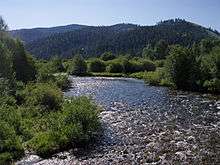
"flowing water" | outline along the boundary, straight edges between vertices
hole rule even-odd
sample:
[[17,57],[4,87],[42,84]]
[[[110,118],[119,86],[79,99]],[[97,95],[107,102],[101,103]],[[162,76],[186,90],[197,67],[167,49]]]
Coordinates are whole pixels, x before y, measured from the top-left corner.
[[60,153],[47,160],[43,160],[34,155],[29,155],[23,160],[16,164],[61,164],[65,165],[72,164],[156,164],[209,164],[220,164],[220,101],[215,97],[210,96],[178,91],[172,91],[163,87],[154,87],[146,85],[140,80],[125,78],[107,78],[85,77],[71,77],[72,83],[72,88],[64,93],[67,97],[87,95],[103,108],[100,117],[102,124],[102,134],[94,145],[86,149],[76,149],[66,152]]

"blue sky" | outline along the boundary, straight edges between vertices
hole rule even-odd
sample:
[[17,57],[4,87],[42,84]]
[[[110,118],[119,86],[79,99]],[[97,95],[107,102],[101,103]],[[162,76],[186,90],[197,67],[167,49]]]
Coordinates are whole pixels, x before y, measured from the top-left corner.
[[164,20],[172,18],[182,18],[203,25],[207,27],[211,27],[220,31],[220,0],[0,0],[0,13],[9,25],[10,29],[14,29],[38,27],[47,27],[71,24],[102,25],[110,25],[118,23],[132,23],[144,25],[152,25],[161,20]]

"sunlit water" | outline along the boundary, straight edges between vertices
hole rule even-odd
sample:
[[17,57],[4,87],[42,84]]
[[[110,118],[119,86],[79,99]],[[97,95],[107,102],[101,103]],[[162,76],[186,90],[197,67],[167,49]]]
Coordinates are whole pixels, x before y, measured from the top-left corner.
[[[104,111],[100,115],[103,132],[96,144],[87,150],[77,149],[67,152],[61,153],[48,160],[42,160],[38,158],[38,161],[34,163],[37,159],[29,157],[30,161],[26,160],[31,164],[146,164],[216,164],[220,164],[220,103],[215,96],[211,98],[206,95],[200,95],[191,93],[176,91],[172,91],[163,87],[154,87],[146,85],[141,80],[122,78],[106,78],[84,77],[71,77],[72,87],[70,90],[65,92],[65,96],[72,97],[85,95],[92,98],[98,104],[103,107]],[[24,161],[19,164],[25,164]]]

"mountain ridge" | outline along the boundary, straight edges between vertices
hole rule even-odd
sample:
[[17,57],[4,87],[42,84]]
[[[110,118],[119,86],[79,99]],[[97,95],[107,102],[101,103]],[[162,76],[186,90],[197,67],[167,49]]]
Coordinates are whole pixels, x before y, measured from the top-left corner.
[[[64,29],[67,26],[63,26],[64,30],[60,30],[58,26],[53,28],[58,29],[55,33],[51,33],[45,37],[39,38],[35,40],[25,40],[27,50],[34,54],[37,58],[50,58],[51,56],[58,55],[64,57],[68,57],[82,50],[86,51],[83,54],[87,57],[94,56],[98,56],[106,51],[110,51],[116,54],[125,54],[140,55],[142,51],[146,44],[150,44],[154,45],[158,40],[162,39],[168,42],[168,44],[178,44],[186,46],[191,46],[194,42],[198,42],[205,38],[215,37],[215,38],[220,36],[218,32],[184,20],[180,19],[172,19],[170,20],[162,21],[155,25],[149,26],[143,26],[132,24],[118,24],[110,26],[87,26],[81,25],[77,28]],[[55,30],[50,30],[53,32]]]

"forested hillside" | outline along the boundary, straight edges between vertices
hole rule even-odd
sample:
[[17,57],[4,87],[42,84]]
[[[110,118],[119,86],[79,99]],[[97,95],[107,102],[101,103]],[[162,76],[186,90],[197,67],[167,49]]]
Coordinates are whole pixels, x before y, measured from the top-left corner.
[[201,26],[180,19],[171,20],[163,21],[154,26],[138,26],[130,24],[120,24],[112,26],[86,27],[62,33],[54,33],[46,37],[26,43],[26,48],[33,54],[37,57],[42,58],[50,58],[51,56],[58,55],[64,57],[68,57],[80,51],[85,57],[98,56],[107,51],[110,51],[116,54],[122,54],[141,55],[143,49],[147,44],[151,44],[153,46],[161,39],[165,40],[169,44],[179,44],[183,46],[191,46],[194,42],[198,42],[205,38],[218,37],[219,33],[210,29],[205,28]]
[[40,28],[28,29],[14,30],[10,31],[11,35],[16,38],[18,38],[22,40],[26,43],[27,43],[40,39],[47,37],[53,34],[60,33],[69,32],[67,31],[72,31],[80,29],[87,26],[83,25],[71,24],[73,25],[61,26],[49,28]]

